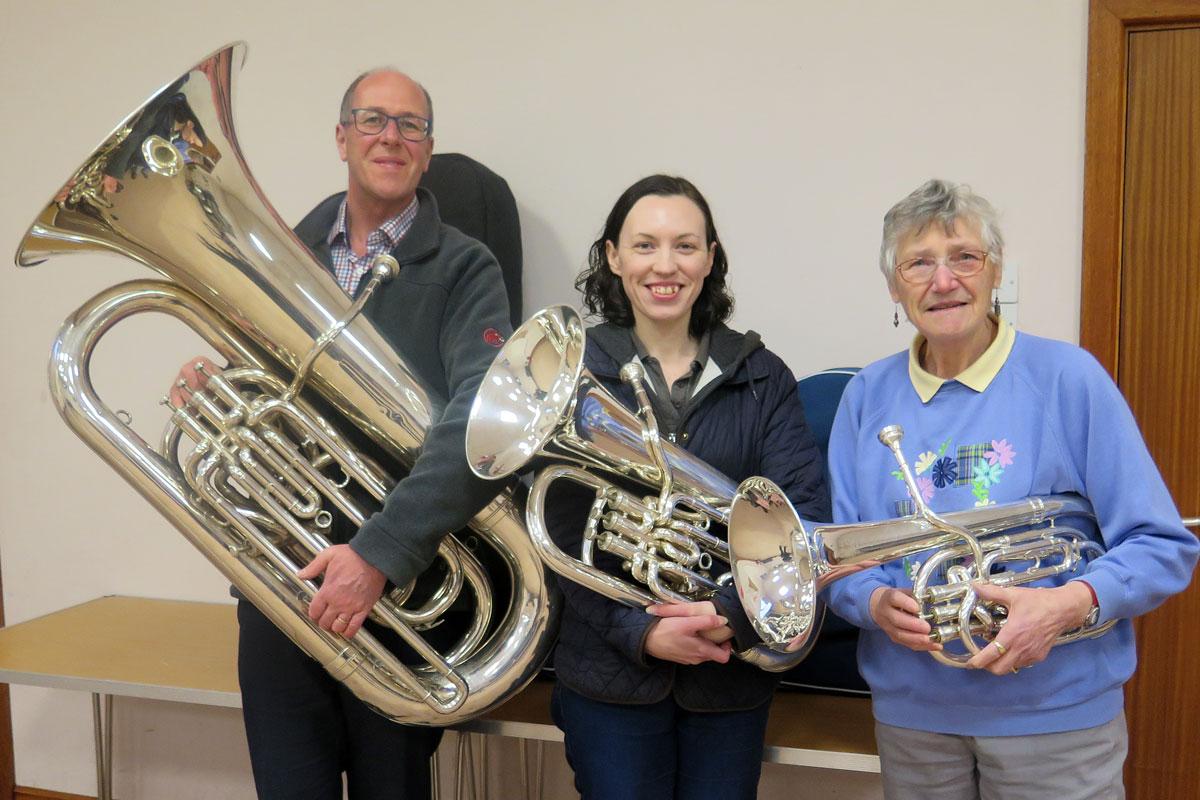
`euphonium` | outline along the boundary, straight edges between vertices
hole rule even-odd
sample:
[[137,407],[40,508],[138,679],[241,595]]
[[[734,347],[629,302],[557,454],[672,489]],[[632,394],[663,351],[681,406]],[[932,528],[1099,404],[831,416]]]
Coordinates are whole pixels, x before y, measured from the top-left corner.
[[[395,483],[386,471],[411,465],[442,402],[420,384],[395,350],[359,312],[369,293],[395,269],[394,261],[377,263],[369,290],[354,303],[282,222],[247,170],[234,133],[231,105],[232,77],[246,50],[240,43],[217,52],[174,81],[126,119],[82,165],[36,219],[17,251],[17,264],[29,267],[56,253],[96,250],[117,252],[139,261],[170,280],[133,282],[110,288],[84,305],[66,321],[53,347],[50,375],[53,396],[65,421],[188,538],[239,590],[294,641],[367,704],[396,721],[446,726],[487,712],[534,677],[549,649],[558,600],[508,493],[500,494],[470,525],[512,588],[508,597],[494,598],[490,580],[470,548],[447,535],[430,590],[399,587],[377,602],[371,618],[394,629],[426,663],[408,667],[363,629],[351,641],[318,628],[306,614],[315,585],[294,574],[326,545],[332,507],[360,523]],[[148,444],[96,396],[89,373],[92,350],[107,330],[123,318],[150,310],[173,316],[187,323],[231,363],[179,412],[160,452]],[[428,645],[419,632],[437,624],[465,586],[474,595],[475,617],[444,655]],[[370,440],[383,456],[373,458],[354,448],[326,417],[328,409]],[[186,454],[178,445],[185,433],[195,444]]]
[[[904,432],[896,425],[881,429],[879,440],[893,452],[917,512],[907,517],[859,524],[817,525],[801,520],[782,491],[767,478],[749,478],[740,485],[730,511],[729,541],[733,570],[743,604],[757,632],[768,645],[785,652],[809,647],[819,628],[810,611],[822,589],[834,581],[872,566],[907,556],[927,553],[913,579],[913,595],[919,606],[919,615],[931,624],[930,640],[944,644],[958,643],[954,650],[930,651],[942,663],[960,668],[998,633],[1008,612],[1002,605],[979,602],[971,582],[989,582],[1000,587],[1021,586],[1054,576],[1081,574],[1088,561],[1105,551],[1090,534],[1096,529],[1091,504],[1079,495],[1052,495],[938,515],[927,507],[899,445]],[[1063,633],[1056,645],[1104,634],[1116,623],[1112,621]],[[1068,526],[1071,519],[1083,523],[1077,528]]]
[[[625,408],[583,366],[585,331],[578,313],[566,306],[551,306],[537,313],[513,334],[487,372],[474,402],[467,431],[467,457],[476,474],[486,478],[504,478],[538,460],[554,462],[540,471],[533,481],[527,505],[526,524],[544,562],[558,574],[629,606],[644,607],[655,603],[706,599],[735,577],[728,572],[729,554],[727,543],[708,529],[713,524],[726,524],[737,484],[704,462],[660,437],[637,362],[625,365],[620,377],[633,388],[640,407],[636,415]],[[550,538],[543,510],[548,488],[559,479],[590,487],[595,496],[578,556],[564,552]],[[784,671],[804,659],[807,647],[781,652],[761,645],[737,654],[740,658],[770,671]],[[619,578],[594,565],[597,550],[619,557],[636,583]],[[637,497],[604,476],[615,475],[652,488],[656,496]],[[824,608],[815,598],[810,612],[819,623]]]

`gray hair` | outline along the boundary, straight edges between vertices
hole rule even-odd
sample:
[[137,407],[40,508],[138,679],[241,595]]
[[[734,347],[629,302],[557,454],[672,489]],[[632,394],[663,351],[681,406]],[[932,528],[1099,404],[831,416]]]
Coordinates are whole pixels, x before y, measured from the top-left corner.
[[390,72],[403,75],[413,81],[421,90],[424,96],[428,112],[429,128],[429,135],[433,136],[433,105],[429,92],[421,83],[416,81],[405,73],[393,67],[386,66],[370,69],[360,74],[351,82],[344,93],[339,110],[339,123],[343,125],[349,124],[354,93],[360,83],[366,78],[379,73]]
[[880,268],[891,286],[894,276],[896,251],[901,239],[910,233],[923,231],[936,221],[948,235],[952,231],[957,220],[969,221],[979,226],[983,244],[997,267],[1002,267],[1004,245],[996,210],[986,199],[974,193],[969,186],[932,178],[893,206],[885,215],[880,256]]

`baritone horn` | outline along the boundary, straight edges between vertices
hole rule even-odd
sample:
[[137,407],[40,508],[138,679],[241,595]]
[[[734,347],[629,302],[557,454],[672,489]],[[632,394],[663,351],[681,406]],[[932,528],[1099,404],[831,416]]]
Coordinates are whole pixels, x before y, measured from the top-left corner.
[[[1023,586],[1057,576],[1081,575],[1089,561],[1105,552],[1096,538],[1096,521],[1089,501],[1076,494],[1052,495],[938,515],[926,505],[900,446],[904,431],[893,424],[880,430],[879,439],[894,455],[916,511],[904,518],[845,525],[819,525],[801,520],[780,488],[764,477],[749,478],[739,486],[730,512],[729,539],[733,569],[743,604],[757,632],[768,645],[784,652],[806,646],[814,633],[801,598],[820,591],[834,581],[869,567],[908,556],[925,555],[913,579],[913,595],[919,606],[919,616],[931,624],[930,640],[953,647],[929,653],[947,666],[964,667],[971,656],[996,637],[1008,614],[1004,606],[981,601],[972,588],[972,582],[988,582],[1002,587]],[[1058,636],[1055,645],[1103,635],[1117,623],[1113,620],[1097,625],[1086,625]]]
[[[397,270],[391,257],[378,261],[366,291],[355,303],[282,222],[247,169],[235,135],[231,108],[233,80],[246,48],[239,43],[212,54],[155,95],[124,121],[84,162],[40,213],[16,251],[17,265],[31,266],[62,252],[112,251],[132,258],[167,278],[125,283],[102,292],[67,318],[53,346],[50,380],[53,399],[69,426],[153,505],[280,629],[367,704],[394,721],[449,726],[493,709],[534,677],[550,648],[558,601],[508,491],[501,494],[472,520],[470,536],[444,538],[435,565],[413,585],[392,589],[375,605],[370,618],[395,632],[420,658],[410,667],[363,629],[350,641],[320,628],[306,614],[317,585],[295,575],[329,540],[335,511],[361,525],[416,459],[427,431],[446,403],[418,380],[397,351],[360,312],[368,296]],[[151,446],[97,396],[90,377],[91,354],[101,337],[121,319],[150,311],[183,320],[231,364],[173,416],[161,447]],[[422,635],[464,603],[475,609],[452,645],[439,652]],[[495,585],[512,587],[497,597]]]
[[[639,407],[636,414],[623,407],[583,366],[586,333],[578,312],[566,306],[551,306],[535,314],[512,335],[487,372],[474,402],[467,431],[467,456],[473,470],[481,477],[497,479],[512,475],[534,462],[550,462],[533,480],[526,511],[526,525],[542,559],[557,574],[632,607],[708,599],[732,579],[728,545],[711,527],[726,524],[737,484],[711,466],[661,437],[643,385],[641,367],[635,362],[625,365],[620,377],[633,388]],[[594,495],[579,554],[568,554],[553,542],[544,517],[548,488],[560,479],[587,487]],[[808,655],[807,645],[784,652],[758,645],[736,655],[768,671],[785,671]],[[622,579],[598,567],[595,560],[601,551],[618,557],[632,580]],[[803,600],[803,610],[818,626],[825,608],[812,591]],[[635,484],[649,487],[655,494],[641,497],[623,487]],[[609,477],[623,479],[620,486]]]

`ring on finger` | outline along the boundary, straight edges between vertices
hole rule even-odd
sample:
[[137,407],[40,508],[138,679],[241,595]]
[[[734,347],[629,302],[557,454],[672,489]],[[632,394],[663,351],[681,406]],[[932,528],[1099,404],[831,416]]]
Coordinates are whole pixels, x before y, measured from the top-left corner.
[[1013,666],[1011,669],[1012,674],[1016,674],[1020,671],[1020,667]]
[[350,620],[343,615],[339,614],[336,618],[336,622],[344,624],[348,624]]
[[1008,648],[1001,643],[997,640],[993,640],[992,644],[994,645],[1002,657],[1007,654]]

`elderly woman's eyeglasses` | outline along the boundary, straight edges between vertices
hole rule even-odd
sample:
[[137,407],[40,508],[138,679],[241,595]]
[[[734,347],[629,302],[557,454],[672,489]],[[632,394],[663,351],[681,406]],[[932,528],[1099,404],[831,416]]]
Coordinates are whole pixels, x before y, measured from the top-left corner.
[[939,265],[944,264],[956,276],[962,278],[974,275],[982,271],[989,256],[988,252],[976,250],[964,250],[955,252],[940,258],[925,256],[909,259],[898,264],[895,270],[901,279],[910,284],[921,284],[931,281]]
[[420,142],[428,138],[430,131],[430,120],[412,114],[390,115],[376,109],[362,108],[351,109],[351,114],[354,126],[361,133],[365,135],[375,135],[384,131],[390,121],[394,121],[402,138],[414,142]]

